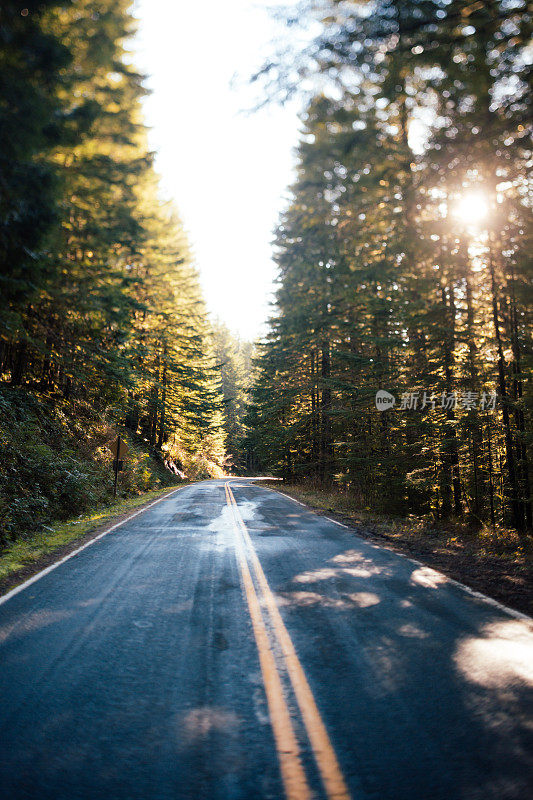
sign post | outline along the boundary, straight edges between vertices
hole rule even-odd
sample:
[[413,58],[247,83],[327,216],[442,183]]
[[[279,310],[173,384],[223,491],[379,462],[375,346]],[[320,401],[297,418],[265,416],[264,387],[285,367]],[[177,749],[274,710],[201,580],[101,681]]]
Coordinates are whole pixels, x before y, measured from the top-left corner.
[[119,471],[123,468],[123,459],[129,449],[125,441],[121,439],[119,434],[116,439],[111,442],[108,446],[109,449],[113,455],[114,483],[113,496],[116,498]]
[[113,466],[114,464],[114,482],[113,495],[116,499],[117,489],[118,478],[119,466],[119,462],[118,453],[120,449],[121,440],[119,435],[117,438],[117,453],[114,459]]

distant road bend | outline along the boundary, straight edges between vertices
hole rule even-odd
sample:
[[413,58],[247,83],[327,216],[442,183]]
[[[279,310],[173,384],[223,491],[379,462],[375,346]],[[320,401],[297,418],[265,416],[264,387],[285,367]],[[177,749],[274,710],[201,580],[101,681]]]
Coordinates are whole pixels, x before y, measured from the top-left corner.
[[533,622],[474,594],[431,569],[360,538],[353,531],[313,513],[290,498],[244,479],[207,481],[183,487],[142,512],[30,584],[0,600],[0,797],[10,800],[283,800],[525,800],[533,795]]

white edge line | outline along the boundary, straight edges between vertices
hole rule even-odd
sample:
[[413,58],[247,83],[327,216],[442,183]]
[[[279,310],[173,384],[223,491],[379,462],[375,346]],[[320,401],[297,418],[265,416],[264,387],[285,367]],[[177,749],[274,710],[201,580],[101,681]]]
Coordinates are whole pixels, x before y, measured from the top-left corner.
[[4,595],[0,596],[0,606],[11,598],[49,573],[59,566],[75,556],[114,530],[132,519],[148,510],[161,501],[166,499],[178,491],[187,487],[178,487],[147,506],[135,512],[123,520],[113,525],[109,528],[96,536],[65,556],[34,575],[23,583],[18,585]]
[[326,516],[324,516],[325,519],[341,527],[349,529],[348,528],[350,527],[338,521]]
[[[375,543],[367,540],[360,536],[371,547],[375,549],[388,551],[420,567],[431,569],[435,574],[444,578],[449,583],[461,589],[471,596],[481,600],[515,618],[529,622],[533,622],[533,618],[526,614],[511,608],[488,596],[454,579],[435,569],[428,564],[424,563],[396,550],[389,546]],[[325,519],[349,530],[353,530],[356,536],[358,532],[353,528],[323,515],[317,514],[313,508],[280,491],[267,487],[260,487],[281,495],[294,502],[305,507],[316,516]]]
[[267,488],[271,491],[275,492],[283,496],[304,507],[309,508],[307,505],[299,501],[280,491],[266,487]]
[[386,545],[380,545],[372,543],[372,548],[386,550],[422,568],[431,570],[434,574],[445,579],[446,582],[459,588],[474,598],[480,599],[494,607],[495,607],[513,617],[519,619],[529,622],[533,622],[533,618],[526,614],[511,608],[488,596],[452,578],[427,564],[398,551]]

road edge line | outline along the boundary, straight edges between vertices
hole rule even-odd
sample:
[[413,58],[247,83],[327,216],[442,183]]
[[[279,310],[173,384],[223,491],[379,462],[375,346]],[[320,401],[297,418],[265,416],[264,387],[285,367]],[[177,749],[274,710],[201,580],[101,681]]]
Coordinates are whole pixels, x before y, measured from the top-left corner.
[[280,495],[304,507],[317,517],[325,519],[347,529],[374,548],[385,550],[405,559],[418,566],[430,569],[436,574],[444,578],[450,583],[461,589],[471,596],[475,598],[483,601],[516,619],[533,623],[533,618],[525,613],[511,608],[505,605],[499,601],[455,579],[436,569],[429,564],[420,561],[410,556],[396,550],[388,545],[378,544],[361,536],[353,527],[345,525],[322,514],[318,514],[314,508],[293,498],[286,494],[270,487],[263,487],[262,488]]
[[345,525],[345,524],[326,516],[324,518],[333,523],[339,526],[344,528],[349,529],[349,526]]
[[56,568],[95,543],[105,536],[132,519],[148,510],[158,503],[175,493],[187,487],[177,487],[148,505],[108,528],[62,558],[32,576],[22,583],[16,586],[5,594],[0,596],[0,606],[8,600],[52,571]]

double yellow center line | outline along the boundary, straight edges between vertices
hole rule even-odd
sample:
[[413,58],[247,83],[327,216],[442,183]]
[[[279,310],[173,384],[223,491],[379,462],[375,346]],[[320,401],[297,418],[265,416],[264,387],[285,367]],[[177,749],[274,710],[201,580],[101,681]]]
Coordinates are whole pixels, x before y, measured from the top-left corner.
[[[299,746],[292,722],[282,681],[261,607],[267,610],[271,633],[275,645],[282,655],[283,665],[288,675],[328,800],[350,800],[350,796],[333,748],[313,695],[289,634],[282,619],[245,524],[241,516],[230,485],[226,482],[225,487],[227,505],[232,509],[237,555],[247,602],[255,637],[279,762],[287,800],[309,800],[312,795],[301,759]],[[248,565],[251,564],[259,593],[259,597]]]

